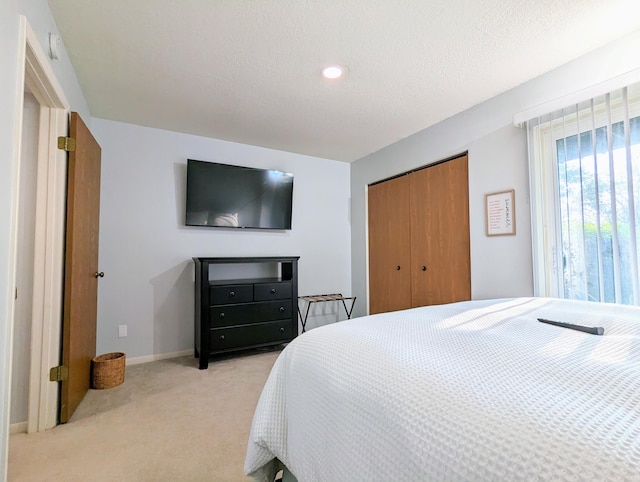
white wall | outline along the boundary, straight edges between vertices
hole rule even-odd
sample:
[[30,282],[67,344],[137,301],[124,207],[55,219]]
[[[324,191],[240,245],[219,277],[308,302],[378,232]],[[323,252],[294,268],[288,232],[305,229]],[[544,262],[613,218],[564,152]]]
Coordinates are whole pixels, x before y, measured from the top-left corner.
[[[13,201],[17,189],[19,150],[15,150],[16,141],[19,137],[21,122],[20,114],[23,100],[22,89],[22,73],[25,67],[19,63],[24,45],[19,42],[19,15],[25,15],[36,35],[41,46],[47,45],[49,32],[59,32],[45,0],[1,0],[0,5],[0,47],[2,54],[0,58],[0,84],[3,90],[0,96],[0,355],[1,359],[0,380],[0,480],[6,476],[6,463],[9,417],[9,406],[12,330],[11,330],[13,286],[12,249],[16,220]],[[52,67],[58,80],[71,104],[72,108],[88,119],[90,114],[68,57],[64,51],[61,60],[54,62]]]
[[[366,186],[371,183],[451,156],[465,151],[469,151],[469,176],[472,298],[476,299],[533,295],[529,200],[525,134],[523,130],[512,125],[513,114],[577,91],[640,67],[640,31],[622,39],[446,120],[383,149],[352,164],[351,179],[352,213],[352,291],[363,302],[356,305],[356,315],[365,314],[368,303],[366,299]],[[515,189],[517,235],[486,238],[484,222],[484,194],[507,189]]]
[[[132,358],[171,353],[193,349],[194,269],[191,258],[195,256],[299,256],[299,294],[308,294],[350,290],[349,164],[235,143],[142,127],[94,118],[92,130],[102,149],[100,244],[100,268],[105,274],[99,285],[98,318],[98,353],[122,351]],[[242,230],[184,226],[186,171],[187,158],[286,171],[294,174],[292,231]],[[117,338],[119,324],[128,324],[128,337]],[[327,323],[330,319],[315,319],[312,323]]]

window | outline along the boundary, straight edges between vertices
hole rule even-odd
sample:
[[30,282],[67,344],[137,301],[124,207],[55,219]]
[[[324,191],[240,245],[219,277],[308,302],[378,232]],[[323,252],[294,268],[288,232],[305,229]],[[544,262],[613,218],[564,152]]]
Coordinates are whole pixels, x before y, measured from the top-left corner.
[[532,201],[535,287],[537,295],[640,305],[639,265],[640,215],[640,85],[634,85],[527,122],[528,131]]

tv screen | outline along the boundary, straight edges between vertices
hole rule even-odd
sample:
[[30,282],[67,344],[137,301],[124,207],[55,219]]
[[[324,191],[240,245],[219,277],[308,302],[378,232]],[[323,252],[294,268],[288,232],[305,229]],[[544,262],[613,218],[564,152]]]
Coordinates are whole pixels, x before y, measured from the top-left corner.
[[293,174],[277,171],[230,165],[189,159],[187,165],[186,210],[186,226],[197,226],[277,229],[286,230],[291,229],[293,185]]

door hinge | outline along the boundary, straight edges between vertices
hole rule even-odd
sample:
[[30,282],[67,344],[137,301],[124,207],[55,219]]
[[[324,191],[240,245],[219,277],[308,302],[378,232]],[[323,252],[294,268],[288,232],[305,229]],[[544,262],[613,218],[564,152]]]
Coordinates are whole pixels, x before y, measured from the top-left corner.
[[58,148],[62,150],[69,151],[67,152],[75,151],[76,146],[76,142],[75,138],[69,137],[58,137]]
[[67,380],[68,378],[69,371],[67,366],[62,365],[60,366],[52,367],[50,370],[50,381],[57,382]]

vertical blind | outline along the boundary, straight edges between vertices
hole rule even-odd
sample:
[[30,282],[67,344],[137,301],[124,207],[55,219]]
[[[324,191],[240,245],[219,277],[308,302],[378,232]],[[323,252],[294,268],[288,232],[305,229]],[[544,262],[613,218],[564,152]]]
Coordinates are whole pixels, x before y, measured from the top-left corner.
[[639,259],[640,217],[640,84],[634,84],[527,121],[530,164],[534,253],[537,294],[588,300],[640,305]]

